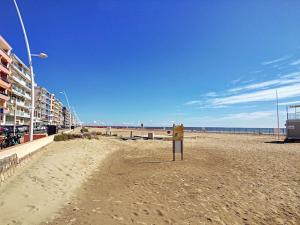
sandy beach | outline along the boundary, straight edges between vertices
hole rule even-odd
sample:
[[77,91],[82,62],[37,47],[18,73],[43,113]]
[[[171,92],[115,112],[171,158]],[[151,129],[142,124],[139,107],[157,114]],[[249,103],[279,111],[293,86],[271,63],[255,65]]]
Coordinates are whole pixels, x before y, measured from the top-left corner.
[[[98,140],[76,140],[51,144],[37,155],[18,171],[16,176],[0,188],[0,224],[79,224],[217,224],[300,224],[300,144],[273,144],[274,137],[268,136],[212,134],[189,134],[185,141],[185,150],[184,161],[180,161],[172,162],[171,142],[158,140],[123,141],[114,137],[102,137]],[[124,136],[128,135],[128,130],[112,131]]]
[[72,195],[91,174],[96,171],[98,166],[105,157],[112,152],[119,148],[108,140],[75,140],[68,142],[56,142],[46,147],[29,159],[25,164],[18,168],[14,176],[5,183],[0,186],[0,225],[11,224],[23,224],[34,225],[55,217],[60,208],[67,204],[69,199]]

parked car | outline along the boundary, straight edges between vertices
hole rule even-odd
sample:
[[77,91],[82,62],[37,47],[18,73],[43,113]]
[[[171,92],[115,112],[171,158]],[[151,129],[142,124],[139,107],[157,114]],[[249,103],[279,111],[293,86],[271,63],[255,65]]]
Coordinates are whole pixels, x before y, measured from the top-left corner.
[[38,127],[34,127],[34,133],[38,134],[43,133],[47,133],[47,127],[45,126],[36,126]]
[[[14,128],[14,126],[12,125],[3,125],[5,126],[0,126],[0,134],[2,135],[8,133],[14,133]],[[24,134],[25,133],[29,132],[29,126],[25,125],[18,125],[16,126],[16,130],[15,132],[18,133]]]

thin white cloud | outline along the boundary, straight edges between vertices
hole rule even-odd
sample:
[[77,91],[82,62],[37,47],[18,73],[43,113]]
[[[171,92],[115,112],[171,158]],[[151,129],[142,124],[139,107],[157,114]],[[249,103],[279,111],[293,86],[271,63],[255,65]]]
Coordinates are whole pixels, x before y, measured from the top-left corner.
[[198,105],[202,104],[203,101],[201,100],[192,100],[187,102],[186,101],[185,105]]
[[217,93],[215,92],[209,92],[205,94],[205,96],[210,97],[216,97],[217,95]]
[[300,72],[295,72],[283,76],[280,78],[272,80],[262,82],[258,83],[251,84],[240,87],[230,89],[227,91],[232,92],[249,91],[259,89],[266,88],[274,86],[279,86],[300,82]]
[[[203,126],[230,127],[268,127],[272,128],[277,126],[277,122],[276,118],[277,114],[276,110],[268,110],[266,111],[242,112],[235,113],[215,116],[191,117],[186,118],[185,122],[191,126]],[[286,116],[286,111],[279,111],[280,124],[281,128],[285,122]]]
[[288,56],[283,56],[283,57],[268,61],[262,62],[262,65],[268,65],[280,62],[284,61],[290,57]]
[[196,107],[199,109],[214,109],[227,108],[227,106],[223,105],[212,105],[208,103],[209,104],[204,105],[206,106],[202,106]]
[[197,105],[201,108],[218,108],[238,104],[254,102],[273,101],[275,100],[276,96],[275,94],[277,89],[280,99],[285,99],[297,97],[300,97],[300,72],[296,72],[292,73],[286,74],[276,79],[257,83],[250,84],[243,86],[227,90],[224,95],[216,95],[216,97],[211,97],[207,98],[203,97],[202,99],[189,101],[184,104],[189,105]]
[[275,96],[276,90],[277,90],[279,94],[279,98],[282,99],[296,97],[300,96],[300,83],[296,83],[296,84],[287,85],[282,87],[271,88],[266,90],[262,90],[249,93],[235,95],[227,97],[217,98],[213,99],[211,103],[214,105],[229,105],[245,103],[254,102],[268,101],[272,101],[275,100]]
[[259,119],[268,118],[273,116],[277,114],[276,113],[275,111],[258,111],[254,112],[247,112],[232,114],[230,114],[226,116],[221,118],[221,120],[255,120]]
[[290,63],[291,66],[295,66],[300,65],[300,59],[297,60]]
[[249,72],[251,74],[255,74],[263,72],[263,70],[257,70]]
[[234,85],[242,81],[242,78],[237,78],[239,79],[236,79],[230,82]]

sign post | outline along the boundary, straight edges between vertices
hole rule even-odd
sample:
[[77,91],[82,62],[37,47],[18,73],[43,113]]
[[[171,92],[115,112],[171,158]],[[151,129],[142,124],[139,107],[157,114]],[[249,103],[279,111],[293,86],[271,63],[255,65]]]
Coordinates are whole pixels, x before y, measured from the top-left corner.
[[173,161],[177,160],[176,159],[175,155],[177,154],[175,153],[181,153],[181,160],[183,160],[183,144],[184,132],[184,128],[183,124],[182,124],[178,126],[177,127],[174,123],[173,128]]
[[143,140],[143,131],[144,125],[145,124],[141,123],[141,137]]

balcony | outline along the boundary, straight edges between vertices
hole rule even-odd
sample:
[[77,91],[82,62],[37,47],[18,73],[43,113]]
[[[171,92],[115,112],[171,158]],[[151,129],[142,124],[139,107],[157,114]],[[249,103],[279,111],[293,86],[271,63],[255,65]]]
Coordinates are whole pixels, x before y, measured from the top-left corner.
[[13,85],[12,88],[12,93],[18,96],[25,97],[25,93],[22,89],[18,88]]
[[0,64],[0,71],[3,71],[5,74],[10,75],[11,73],[10,69],[9,71],[8,68],[6,66],[1,63]]
[[3,89],[8,89],[12,86],[11,85],[8,80],[7,80],[4,78],[0,77],[0,87],[5,88]]
[[12,61],[11,57],[3,50],[0,48],[0,56],[1,56],[10,64]]
[[9,112],[9,110],[5,108],[2,108],[1,106],[0,111],[0,115],[8,114]]
[[[30,118],[30,114],[22,111],[16,111],[16,115],[17,117]],[[9,115],[14,116],[14,110],[11,110],[9,114]]]
[[31,100],[31,95],[30,95],[27,93],[24,94],[25,98],[26,98],[30,100]]
[[287,121],[288,120],[300,120],[300,112],[296,112],[298,113],[288,113]]
[[15,63],[10,64],[12,65],[13,69],[17,71],[20,75],[29,81],[31,81],[31,76],[28,74],[27,73],[24,69],[25,68],[23,68],[19,66]]
[[5,100],[3,101],[8,101],[9,100],[9,96],[4,92],[1,92],[0,90],[0,99]]
[[14,81],[18,84],[20,84],[20,85],[28,90],[31,90],[31,86],[30,88],[29,85],[23,80],[14,75],[12,77]]
[[25,107],[25,102],[23,101],[16,101],[16,105],[21,107]]

